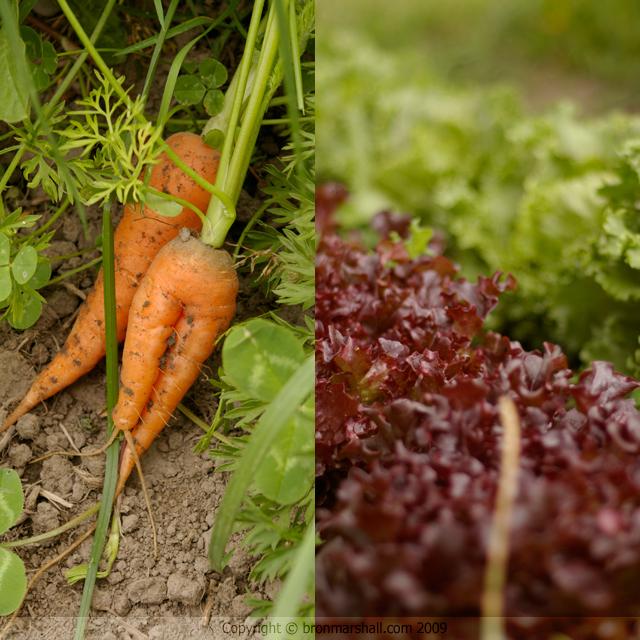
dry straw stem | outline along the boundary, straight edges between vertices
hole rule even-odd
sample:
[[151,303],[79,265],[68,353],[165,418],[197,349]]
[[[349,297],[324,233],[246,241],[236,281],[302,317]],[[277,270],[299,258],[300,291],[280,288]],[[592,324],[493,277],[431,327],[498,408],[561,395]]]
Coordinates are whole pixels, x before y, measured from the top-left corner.
[[503,429],[503,444],[499,482],[488,548],[483,594],[481,606],[481,640],[506,640],[504,625],[504,589],[506,581],[512,514],[518,490],[518,477],[521,446],[521,427],[518,412],[513,399],[503,395],[499,400],[500,418]]

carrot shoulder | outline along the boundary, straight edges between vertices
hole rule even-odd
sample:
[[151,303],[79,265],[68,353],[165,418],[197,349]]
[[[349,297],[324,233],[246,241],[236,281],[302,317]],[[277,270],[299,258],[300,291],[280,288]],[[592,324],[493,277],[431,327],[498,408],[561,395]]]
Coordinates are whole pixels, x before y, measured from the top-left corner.
[[[216,340],[229,326],[235,312],[235,303],[238,290],[238,279],[231,258],[226,251],[209,247],[193,237],[186,241],[176,238],[160,251],[134,298],[130,312],[129,325],[124,347],[119,401],[112,415],[116,428],[131,430],[139,456],[143,453],[166,424],[180,401],[198,376],[203,364],[212,352]],[[121,465],[116,495],[120,492],[135,463],[132,453],[127,447]]]
[[[118,342],[124,339],[131,305],[135,292],[159,250],[178,234],[181,228],[185,227],[200,231],[202,224],[199,216],[186,206],[177,217],[167,218],[155,213],[145,206],[142,212],[130,205],[126,205],[123,218],[114,233],[116,308]],[[63,348],[37,377],[28,393],[0,428],[0,433],[39,403],[65,388],[92,369],[105,353],[103,277],[101,269],[92,291],[85,302]],[[211,197],[209,193],[180,170],[166,155],[162,153],[159,163],[153,166],[149,185],[158,190],[186,200],[205,213]],[[166,142],[185,163],[213,185],[216,177],[220,153],[205,144],[198,135],[190,133],[177,133],[168,138]]]

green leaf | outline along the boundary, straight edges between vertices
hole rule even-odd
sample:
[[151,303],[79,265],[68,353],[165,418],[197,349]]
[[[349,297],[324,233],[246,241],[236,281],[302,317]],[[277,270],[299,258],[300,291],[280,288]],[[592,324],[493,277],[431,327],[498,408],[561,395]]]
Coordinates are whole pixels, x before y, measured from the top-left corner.
[[[26,572],[22,560],[16,555],[0,547],[0,616],[9,615],[19,606],[26,588]],[[0,534],[5,532],[16,523],[24,508],[24,499],[20,479],[16,471],[9,469],[0,469]]]
[[217,129],[211,129],[206,135],[204,139],[205,144],[206,144],[214,149],[221,150],[224,144],[225,136],[221,130]]
[[35,273],[26,284],[33,289],[36,290],[45,285],[49,280],[51,275],[52,269],[50,262],[44,262],[37,265]]
[[21,514],[24,507],[24,502],[21,483],[18,475],[15,470],[9,469],[0,469],[0,534],[6,532],[9,528],[15,524]]
[[292,374],[297,370],[304,358],[303,350],[294,333],[272,322],[256,318],[241,326],[234,328],[228,335],[223,347],[223,366],[228,377],[234,385],[246,395],[270,403]]
[[37,321],[41,314],[42,310],[42,303],[38,298],[28,296],[24,294],[20,294],[22,297],[22,304],[16,304],[16,299],[14,299],[14,303],[18,308],[18,316],[16,319],[13,314],[10,314],[8,318],[9,324],[14,328],[23,330],[30,327]]
[[296,547],[292,546],[273,550],[263,556],[254,566],[250,575],[250,579],[255,579],[263,582],[268,579],[272,581],[276,579],[280,573],[286,573],[290,566],[292,558],[294,558],[296,553]]
[[190,61],[185,61],[182,66],[182,67],[186,73],[190,74],[194,74],[196,72],[197,68],[197,62],[192,60]]
[[153,193],[147,193],[145,204],[155,213],[168,217],[174,217],[180,214],[183,209],[182,205],[174,201],[164,198]]
[[[10,123],[22,121],[28,114],[28,86],[26,80],[20,76],[15,57],[8,40],[5,27],[0,29],[0,86],[3,90],[3,95],[0,101],[0,119]],[[21,42],[21,56],[25,58],[25,45]]]
[[[312,523],[306,527],[303,539],[297,547],[296,555],[292,562],[292,568],[286,578],[282,589],[278,595],[276,604],[272,611],[273,620],[281,620],[286,629],[288,624],[286,618],[294,619],[300,602],[313,583],[314,579],[314,569],[316,540],[315,527]],[[270,640],[275,640],[279,636],[274,635],[275,629],[266,637]]]
[[[76,583],[86,579],[89,565],[87,564],[83,564],[71,568],[64,574],[70,586]],[[95,577],[102,579],[106,578],[109,574],[111,570],[105,570],[103,571],[98,571]]]
[[31,11],[38,0],[20,0],[19,5],[19,10],[18,23],[21,24],[23,23],[27,16]]
[[232,530],[237,511],[246,495],[247,490],[255,474],[255,470],[264,451],[269,450],[273,442],[277,440],[283,427],[313,391],[315,363],[313,355],[310,355],[290,378],[268,407],[256,425],[242,458],[227,487],[218,511],[209,548],[209,558],[211,566],[217,571],[222,571],[225,547]]
[[13,275],[16,281],[20,284],[24,284],[28,282],[35,273],[37,266],[38,255],[36,250],[31,246],[23,246],[14,259],[12,266]]
[[17,609],[21,602],[26,589],[27,582],[26,577],[26,570],[23,562],[18,556],[4,548],[0,548],[0,616],[5,616],[11,614]]
[[199,77],[205,86],[210,89],[215,89],[226,83],[228,76],[226,68],[219,61],[209,58],[202,61],[199,68]]
[[2,266],[0,269],[0,300],[4,300],[7,299],[11,292],[12,288],[12,281],[9,266]]
[[58,57],[57,53],[55,49],[50,41],[46,41],[43,43],[42,64],[47,72],[47,73],[52,74],[56,72],[57,68]]
[[264,456],[257,470],[255,479],[259,489],[266,497],[282,505],[287,504],[293,504],[303,498],[309,490],[314,478],[314,458],[312,446],[314,439],[314,422],[301,414],[295,414],[281,432],[277,441]]
[[20,35],[26,47],[26,57],[30,59],[37,59],[42,57],[43,48],[41,38],[32,28],[24,25],[20,27]]
[[3,220],[0,224],[0,229],[8,231],[17,228],[24,228],[34,226],[35,222],[40,219],[41,216],[37,215],[26,215],[21,218],[22,208],[19,208]]
[[[404,242],[410,258],[413,260],[422,255],[428,254],[428,245],[434,234],[433,229],[428,227],[423,228],[415,217],[410,223],[410,236]],[[393,242],[402,241],[397,233],[392,231],[390,236]]]
[[7,235],[0,232],[0,266],[7,265],[9,264],[11,244],[9,239]]
[[206,111],[209,116],[215,116],[221,112],[224,104],[224,94],[218,88],[207,92],[203,100],[203,105]]
[[31,73],[35,88],[38,92],[48,87],[49,83],[49,75],[45,70],[43,65],[37,66],[33,62],[29,61],[28,63]]
[[55,234],[56,230],[51,232],[44,233],[40,236],[35,239],[33,245],[34,249],[39,253],[50,246],[50,241]]
[[175,86],[174,95],[179,104],[186,105],[192,105],[197,104],[202,101],[206,90],[202,83],[198,78],[191,76],[180,76],[177,80]]

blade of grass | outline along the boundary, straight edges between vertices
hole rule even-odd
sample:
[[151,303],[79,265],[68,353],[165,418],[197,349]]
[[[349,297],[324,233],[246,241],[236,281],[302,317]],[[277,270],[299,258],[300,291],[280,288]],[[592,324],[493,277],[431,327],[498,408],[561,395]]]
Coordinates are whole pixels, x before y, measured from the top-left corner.
[[171,102],[173,97],[173,93],[177,79],[181,69],[182,64],[187,54],[193,46],[211,30],[214,26],[210,26],[206,31],[195,38],[182,48],[173,60],[167,78],[160,108],[158,113],[157,126],[163,128],[165,123]]
[[39,0],[25,0],[20,3],[19,12],[19,24],[22,24],[35,5]]
[[[231,14],[233,13],[241,0],[234,0],[217,19],[213,20],[207,17],[202,17],[190,20],[174,27],[168,30],[166,35],[166,39],[170,39],[175,36],[197,27],[209,24],[213,28],[219,24]],[[141,50],[142,49],[155,45],[158,40],[159,36],[155,36],[136,43],[136,44],[118,51],[115,56],[124,56]]]
[[[118,395],[118,372],[115,291],[115,270],[114,263],[113,230],[110,212],[112,202],[110,198],[105,205],[103,211],[103,246],[104,258],[103,265],[104,287],[106,351],[107,383],[108,433],[109,438],[114,428],[111,413],[117,403]],[[75,640],[82,640],[86,626],[99,563],[103,550],[110,519],[118,473],[119,442],[117,438],[107,450],[106,470],[101,505],[95,534],[76,627]]]
[[[196,20],[199,16],[197,10],[193,2],[193,0],[187,0],[187,4],[189,8],[190,11]],[[211,50],[212,48],[212,44],[208,37],[204,36],[207,42],[208,49]]]
[[301,63],[298,42],[297,22],[295,8],[295,2],[289,14],[289,36],[291,44],[291,51],[294,69],[297,104],[298,109],[304,114],[304,99],[303,95]]
[[[162,23],[162,29],[158,37],[146,77],[142,94],[145,105],[151,88],[151,86],[164,44],[167,37],[167,32],[177,8],[179,0],[172,0],[167,12],[166,17]],[[162,10],[161,6],[159,10],[159,15]]]
[[226,544],[232,529],[236,514],[254,477],[258,463],[286,425],[291,416],[313,391],[315,375],[315,358],[312,354],[288,380],[266,410],[256,425],[239,465],[231,477],[220,506],[212,533],[209,550],[209,560],[212,568],[219,572],[223,570],[223,561]]
[[156,11],[157,17],[162,29],[165,30],[165,19],[161,0],[154,0],[154,4]]

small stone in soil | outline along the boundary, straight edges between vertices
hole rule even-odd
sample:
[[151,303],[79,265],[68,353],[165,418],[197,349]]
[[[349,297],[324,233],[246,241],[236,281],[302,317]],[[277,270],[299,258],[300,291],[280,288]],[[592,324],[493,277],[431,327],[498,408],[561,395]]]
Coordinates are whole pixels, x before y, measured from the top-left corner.
[[[81,458],[82,464],[86,469],[90,473],[94,476],[100,477],[104,476],[106,465],[106,461],[104,455],[100,455],[96,456],[86,456]],[[98,443],[87,446],[80,450],[84,453],[98,450],[103,445]]]
[[124,578],[122,574],[120,572],[116,571],[112,571],[107,577],[107,581],[111,584],[119,584]]
[[131,603],[125,594],[121,594],[116,597],[114,604],[114,608],[117,613],[122,616],[126,616],[130,611],[132,607]]
[[179,449],[182,445],[183,441],[183,434],[178,431],[173,431],[169,436],[168,440],[168,444],[171,450],[175,450]]
[[59,289],[47,298],[47,303],[56,313],[59,318],[64,318],[74,313],[79,304],[79,298],[66,289]]
[[168,578],[167,587],[168,597],[172,600],[188,605],[194,606],[200,603],[204,594],[205,588],[205,582],[202,576],[192,579],[178,573],[174,573]]
[[95,588],[92,600],[92,604],[98,605],[102,607],[111,607],[112,597],[110,590]]
[[38,417],[30,413],[24,415],[17,421],[16,426],[17,431],[20,437],[25,440],[34,440],[40,433],[40,421]]
[[[34,536],[39,535],[57,528],[60,524],[58,512],[54,506],[48,502],[42,502],[37,505],[37,512],[31,517],[32,525],[32,532]],[[54,539],[50,539],[42,542],[43,546],[49,546],[54,543]]]
[[11,465],[16,470],[20,469],[24,470],[24,468],[32,456],[32,452],[29,446],[25,444],[14,444],[11,448],[9,454]]
[[81,481],[77,481],[73,483],[72,494],[69,500],[74,503],[79,502],[83,499],[86,491],[85,485]]
[[136,513],[122,517],[122,533],[126,534],[132,532],[138,527],[139,523],[139,517]]
[[165,599],[167,592],[167,585],[164,579],[160,578],[141,578],[130,582],[127,589],[129,599],[134,603],[153,604],[161,604]]
[[195,572],[199,574],[204,574],[212,571],[209,561],[206,557],[202,556],[197,556],[194,565]]
[[74,481],[76,477],[73,471],[73,465],[68,459],[61,456],[53,456],[52,458],[46,459],[43,463],[40,476],[42,481],[42,487],[46,490],[55,493],[61,497],[65,497],[71,493]]
[[49,451],[58,451],[65,445],[61,443],[58,434],[49,434],[46,438],[46,446]]
[[175,477],[178,473],[179,469],[177,465],[170,461],[165,460],[161,467],[160,471],[163,473],[164,477],[168,478]]

